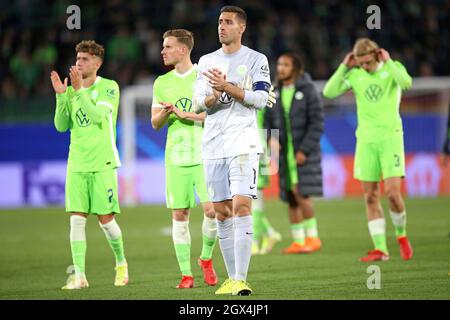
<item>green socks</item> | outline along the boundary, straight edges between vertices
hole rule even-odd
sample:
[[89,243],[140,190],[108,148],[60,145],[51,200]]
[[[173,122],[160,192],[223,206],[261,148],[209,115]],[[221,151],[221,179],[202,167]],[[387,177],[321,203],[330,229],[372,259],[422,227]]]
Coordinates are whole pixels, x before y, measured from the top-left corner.
[[85,229],[87,218],[79,215],[73,214],[70,218],[70,243],[71,247],[72,259],[75,271],[76,277],[85,277],[85,259],[87,247],[86,237],[85,233]]
[[306,236],[309,237],[317,238],[318,236],[317,221],[315,217],[311,217],[313,218],[306,219],[305,218],[303,222],[305,227],[306,232]]
[[190,243],[188,244],[177,244],[173,245],[175,246],[176,255],[178,262],[180,270],[183,276],[192,276],[192,272],[191,268],[190,257],[191,247]]
[[375,249],[377,249],[385,253],[386,254],[388,254],[388,252],[386,240],[385,223],[385,219],[383,218],[377,218],[379,219],[372,220],[368,222],[369,232],[371,236]]
[[253,239],[257,241],[259,241],[261,238],[264,232],[264,228],[263,219],[264,214],[262,210],[253,210],[252,214],[253,218]]
[[208,260],[212,258],[213,250],[217,240],[217,224],[215,218],[211,218],[204,216],[202,227],[202,249],[200,257],[203,260]]
[[192,276],[190,257],[191,247],[191,239],[189,229],[189,221],[180,221],[172,220],[172,236],[174,244],[176,255],[178,262],[180,270],[183,276]]
[[75,270],[76,275],[78,276],[83,275],[84,277],[85,271],[85,257],[87,248],[87,244],[86,241],[71,241],[71,246],[72,258]]
[[301,223],[291,224],[290,226],[293,239],[293,241],[301,245],[304,245],[305,243],[305,229],[304,224],[302,221]]
[[204,234],[203,234],[202,238],[203,242],[202,249],[200,257],[203,260],[208,260],[212,258],[212,255],[214,247],[216,242],[216,238],[210,238]]
[[265,234],[271,234],[274,230],[271,225],[269,221],[265,215],[263,215],[262,222],[262,233]]
[[100,223],[100,227],[102,228],[104,232],[108,242],[114,254],[116,262],[116,265],[121,265],[126,264],[126,259],[125,259],[123,242],[121,230],[117,223],[115,219],[112,219],[111,221],[105,224]]
[[397,238],[400,237],[405,237],[406,235],[406,212],[404,211],[400,213],[396,213],[391,211],[390,212],[391,219],[395,229],[395,231]]
[[[85,232],[86,218],[79,215],[72,215],[70,219],[71,225],[70,238],[72,257],[76,275],[84,277],[85,275],[85,259],[87,247]],[[105,224],[99,223],[105,234],[109,244],[114,254],[117,265],[127,264],[125,259],[123,242],[121,231],[115,219],[112,219],[111,221]]]
[[126,261],[124,253],[123,242],[122,237],[118,237],[120,238],[114,240],[110,239],[107,239],[111,248],[113,251],[115,257],[116,263],[116,265],[120,265],[126,263]]

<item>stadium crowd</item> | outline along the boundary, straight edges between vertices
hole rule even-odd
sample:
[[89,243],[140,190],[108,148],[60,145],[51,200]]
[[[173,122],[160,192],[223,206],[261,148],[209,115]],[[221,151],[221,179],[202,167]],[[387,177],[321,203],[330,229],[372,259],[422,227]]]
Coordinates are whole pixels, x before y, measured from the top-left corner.
[[94,39],[106,47],[106,60],[100,74],[116,79],[121,86],[149,81],[156,75],[167,71],[161,62],[161,41],[163,32],[170,28],[186,28],[192,30],[196,38],[193,57],[194,62],[202,55],[215,49],[218,45],[216,28],[218,12],[224,4],[234,4],[245,8],[249,17],[249,27],[243,43],[267,55],[272,64],[280,54],[286,51],[297,51],[304,55],[307,69],[314,79],[327,79],[358,36],[368,36],[390,51],[393,58],[401,60],[413,77],[450,75],[449,13],[450,1],[375,1],[381,7],[381,30],[369,30],[366,26],[367,15],[366,10],[373,1],[291,1],[257,0],[226,1],[216,0],[179,0],[175,1],[161,0],[146,1],[138,0],[113,0],[106,2],[77,1],[81,11],[81,30],[70,30],[66,27],[67,7],[71,5],[71,1],[8,0],[0,2],[0,41],[1,45],[0,84],[0,98],[21,98],[52,95],[49,73],[54,68],[63,74],[73,63],[73,45],[83,39]]

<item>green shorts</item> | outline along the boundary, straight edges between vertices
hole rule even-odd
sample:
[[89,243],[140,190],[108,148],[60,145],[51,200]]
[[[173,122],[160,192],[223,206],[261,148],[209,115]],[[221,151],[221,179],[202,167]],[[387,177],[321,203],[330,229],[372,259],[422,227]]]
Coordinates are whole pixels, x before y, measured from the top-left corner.
[[294,185],[298,184],[298,176],[297,165],[295,155],[292,148],[286,155],[287,162],[286,183],[286,189],[287,191],[291,191]]
[[100,215],[115,213],[120,213],[118,194],[117,169],[97,172],[67,172],[65,190],[66,212],[76,212]]
[[269,185],[269,181],[270,163],[270,158],[266,157],[264,154],[260,156],[259,167],[258,173],[259,172],[257,184],[257,190],[261,190],[265,188]]
[[190,166],[166,166],[166,207],[172,209],[181,209],[194,208],[196,204],[194,189],[197,194],[201,203],[209,201],[204,175],[203,164],[198,165]]
[[403,136],[399,135],[391,139],[377,142],[356,142],[356,148],[354,166],[354,178],[361,181],[374,182],[393,177],[405,177],[405,158],[404,151]]

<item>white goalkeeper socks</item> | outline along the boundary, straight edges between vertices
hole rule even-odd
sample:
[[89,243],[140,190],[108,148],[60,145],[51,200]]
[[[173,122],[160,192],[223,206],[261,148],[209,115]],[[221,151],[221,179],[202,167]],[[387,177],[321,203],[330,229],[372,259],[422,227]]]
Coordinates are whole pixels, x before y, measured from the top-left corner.
[[235,266],[235,249],[234,228],[233,217],[230,218],[223,221],[217,220],[217,234],[219,241],[220,248],[221,250],[229,278],[234,279],[236,271]]
[[237,217],[234,218],[235,224],[235,251],[236,269],[235,280],[246,280],[250,262],[252,245],[253,233],[253,220],[251,215],[247,216]]

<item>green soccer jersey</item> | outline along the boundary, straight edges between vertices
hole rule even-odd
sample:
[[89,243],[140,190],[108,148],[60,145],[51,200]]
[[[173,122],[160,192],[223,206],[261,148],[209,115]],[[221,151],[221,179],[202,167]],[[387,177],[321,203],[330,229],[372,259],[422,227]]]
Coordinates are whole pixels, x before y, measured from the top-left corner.
[[[197,165],[202,163],[201,153],[203,128],[201,123],[188,120],[181,120],[173,113],[169,115],[168,124],[168,130],[166,142],[165,158],[166,166],[188,166]],[[183,74],[180,74],[173,70],[161,76],[157,77],[153,85],[153,97],[152,108],[163,108],[161,102],[170,103],[179,109],[185,112],[193,112],[192,107],[192,99],[193,91],[197,75],[197,67],[195,64],[192,69]]]
[[261,155],[259,163],[258,178],[257,188],[260,190],[268,186],[269,182],[270,162],[269,152],[267,144],[267,136],[264,130],[264,118],[266,109],[257,110],[257,124],[260,136],[261,143],[263,147],[264,153]]
[[63,132],[70,128],[70,144],[68,162],[68,171],[75,172],[95,172],[117,168],[121,165],[116,144],[116,123],[118,111],[120,93],[118,84],[113,80],[97,77],[96,81],[88,88],[79,89],[76,93],[70,85],[64,94],[56,94],[56,99],[57,103],[54,122],[57,130]]
[[370,73],[361,68],[353,68],[349,70],[346,65],[342,63],[327,83],[323,91],[325,97],[330,98],[336,97],[351,89],[355,94],[357,109],[358,126],[356,132],[357,141],[371,142],[385,140],[390,138],[395,135],[403,134],[402,123],[399,112],[399,108],[401,100],[401,91],[409,88],[412,83],[412,79],[407,72],[401,62],[390,60],[379,65],[378,69],[374,72]]
[[295,155],[292,135],[291,130],[290,112],[294,95],[296,90],[295,85],[291,85],[282,88],[281,93],[281,99],[285,121],[285,126],[287,139],[286,144],[286,150],[284,150],[286,158],[287,164],[287,180],[286,178],[287,185],[287,189],[291,191],[292,185],[293,185],[298,183],[297,166]]

